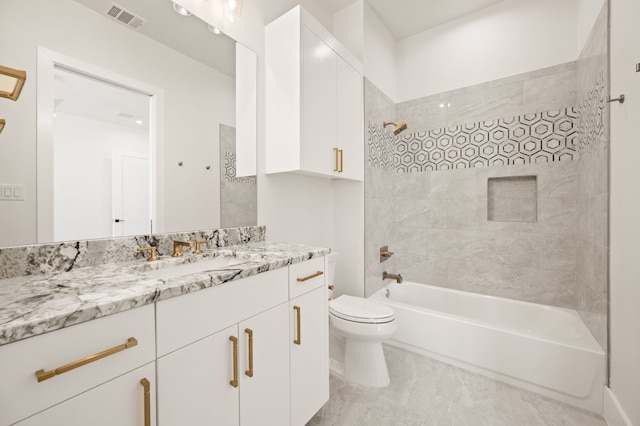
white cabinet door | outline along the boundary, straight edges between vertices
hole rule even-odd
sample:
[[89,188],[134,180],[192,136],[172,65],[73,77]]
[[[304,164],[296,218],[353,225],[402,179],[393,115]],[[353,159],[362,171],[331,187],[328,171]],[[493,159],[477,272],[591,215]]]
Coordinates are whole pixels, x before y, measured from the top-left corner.
[[229,337],[238,337],[237,324],[158,359],[158,425],[167,426],[231,425],[235,426],[239,425],[239,388],[230,384],[234,377],[234,364],[233,343]]
[[337,62],[337,145],[341,151],[340,154],[343,165],[340,172],[336,173],[339,177],[361,181],[364,177],[364,116],[363,79],[361,74],[339,56]]
[[304,426],[320,408],[325,404],[329,397],[328,317],[326,291],[325,287],[320,287],[290,301],[290,348],[291,364],[290,368],[291,380],[291,426]]
[[[289,358],[289,331],[288,327],[289,315],[288,303],[284,303],[239,324],[240,356],[240,421],[241,426],[290,425]],[[250,336],[252,336],[252,345],[250,346]],[[248,364],[251,358],[252,365]]]
[[336,164],[334,150],[336,146],[336,63],[337,55],[327,44],[306,27],[302,25],[302,62],[301,85],[301,169],[308,172],[326,175],[332,175]]
[[[136,426],[155,425],[155,363],[150,363],[131,372],[103,384],[24,420],[15,424],[21,426],[115,426]],[[147,379],[149,383],[150,393],[147,401],[145,402],[144,386],[140,383],[142,379]],[[147,414],[149,418],[148,423],[144,420]],[[146,411],[145,404],[149,404]]]

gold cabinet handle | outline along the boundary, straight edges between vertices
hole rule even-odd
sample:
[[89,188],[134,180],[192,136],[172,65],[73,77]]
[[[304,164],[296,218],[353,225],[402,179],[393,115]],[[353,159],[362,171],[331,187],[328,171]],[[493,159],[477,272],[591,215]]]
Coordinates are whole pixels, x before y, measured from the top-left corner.
[[249,369],[245,371],[245,374],[250,377],[253,377],[253,330],[246,328],[244,332],[248,334],[248,355]]
[[38,370],[35,374],[38,382],[44,381],[77,368],[122,351],[135,346],[139,343],[134,337],[130,337],[126,343],[104,351],[87,357],[81,360],[75,361],[73,362],[49,371],[45,371],[44,369]]
[[337,148],[334,148],[335,158],[335,167],[333,171],[335,172],[339,172],[339,151],[341,151]]
[[140,379],[140,383],[143,387],[144,401],[144,426],[151,426],[151,403],[150,386],[150,382],[146,378]]
[[297,345],[301,345],[301,309],[299,306],[294,306],[293,308],[296,312],[296,314],[297,338],[292,342]]
[[233,378],[230,382],[230,385],[237,389],[238,385],[238,339],[234,336],[230,336],[229,339],[233,344]]
[[343,150],[341,149],[337,151],[339,151],[340,159],[339,168],[338,172],[342,173],[343,171]]
[[300,282],[304,282],[306,281],[322,275],[323,275],[323,272],[321,271],[317,271],[317,272],[309,276],[301,278],[297,278],[297,281]]

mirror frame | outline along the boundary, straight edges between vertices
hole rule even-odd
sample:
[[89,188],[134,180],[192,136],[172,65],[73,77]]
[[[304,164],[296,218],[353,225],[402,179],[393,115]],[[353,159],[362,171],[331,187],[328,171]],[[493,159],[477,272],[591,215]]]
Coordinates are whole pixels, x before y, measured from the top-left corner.
[[[40,46],[37,48],[37,139],[36,143],[37,173],[37,228],[36,233],[37,243],[49,243],[56,240],[53,237],[53,140],[54,88],[54,70],[56,66],[137,91],[149,96],[151,108],[150,119],[152,203],[152,233],[164,233],[165,218],[164,173],[164,134],[165,100],[164,90],[149,84],[99,67]],[[114,238],[111,236],[97,236],[94,238]]]

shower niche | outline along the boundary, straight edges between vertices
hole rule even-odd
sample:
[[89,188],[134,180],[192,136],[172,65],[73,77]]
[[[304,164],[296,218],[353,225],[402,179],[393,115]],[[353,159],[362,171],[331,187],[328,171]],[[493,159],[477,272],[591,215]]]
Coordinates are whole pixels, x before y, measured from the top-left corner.
[[487,197],[488,201],[487,210],[487,220],[499,222],[529,222],[533,223],[537,222],[537,192],[537,176],[511,176],[509,177],[489,178],[487,188]]

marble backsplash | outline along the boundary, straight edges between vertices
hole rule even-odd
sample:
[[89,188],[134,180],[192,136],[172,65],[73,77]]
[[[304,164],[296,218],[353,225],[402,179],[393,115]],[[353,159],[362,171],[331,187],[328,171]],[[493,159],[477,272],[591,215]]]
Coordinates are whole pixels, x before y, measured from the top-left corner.
[[29,275],[46,274],[69,271],[75,268],[94,266],[110,263],[128,261],[147,258],[148,253],[139,252],[137,248],[155,246],[159,256],[170,256],[173,251],[173,241],[209,241],[205,248],[218,248],[247,243],[261,242],[265,240],[266,228],[262,226],[245,227],[136,236],[110,239],[86,240],[0,248],[0,279],[4,279]]

